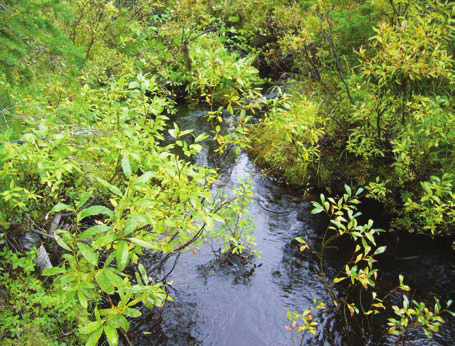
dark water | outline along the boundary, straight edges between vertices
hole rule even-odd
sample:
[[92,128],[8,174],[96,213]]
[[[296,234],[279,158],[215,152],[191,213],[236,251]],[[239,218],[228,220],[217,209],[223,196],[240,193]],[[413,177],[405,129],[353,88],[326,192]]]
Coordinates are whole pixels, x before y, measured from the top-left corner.
[[[250,207],[250,213],[254,218],[257,247],[263,256],[245,262],[217,263],[210,247],[203,247],[196,254],[188,253],[182,255],[168,280],[173,282],[171,294],[175,301],[168,304],[162,315],[160,332],[150,336],[141,335],[136,338],[137,345],[157,345],[246,346],[284,346],[300,344],[299,338],[285,329],[288,311],[302,311],[313,306],[313,299],[327,302],[331,301],[319,276],[315,258],[310,254],[300,253],[293,238],[300,236],[315,243],[321,240],[321,223],[310,213],[312,205],[302,197],[302,193],[293,192],[261,174],[245,154],[237,156],[232,153],[220,158],[213,153],[214,145],[207,140],[203,150],[195,159],[197,164],[219,168],[222,172],[222,187],[233,187],[240,179],[251,179],[255,195]],[[404,274],[406,283],[417,289],[415,293],[430,302],[433,294],[443,298],[450,298],[454,291],[455,267],[449,251],[441,252],[438,244],[431,246],[425,242],[425,251],[406,253],[397,247],[392,254],[384,257],[383,270],[379,280],[384,290],[396,285],[398,274]],[[314,319],[319,323],[317,336],[307,335],[304,345],[394,345],[397,339],[386,334],[386,318],[377,318],[365,329],[358,327],[346,331],[341,315],[331,310],[317,312]],[[409,333],[406,345],[455,345],[455,324],[449,321],[440,334],[430,341],[419,331]],[[210,128],[205,118],[206,110],[184,111],[178,115],[177,121],[181,129],[196,128],[196,134],[203,132],[210,133]],[[152,319],[145,319],[137,329],[142,332],[149,331],[153,323]],[[339,266],[336,255],[327,262],[329,272]],[[396,246],[409,247],[401,242],[395,242]],[[410,244],[414,239],[405,239]],[[169,261],[168,268],[174,262]]]

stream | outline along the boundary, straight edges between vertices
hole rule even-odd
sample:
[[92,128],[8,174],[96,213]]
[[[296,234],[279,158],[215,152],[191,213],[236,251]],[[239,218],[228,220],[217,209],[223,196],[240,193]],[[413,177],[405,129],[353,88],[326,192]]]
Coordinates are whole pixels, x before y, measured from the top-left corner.
[[[168,281],[172,281],[171,294],[174,301],[167,304],[162,315],[160,334],[146,334],[153,323],[153,316],[145,316],[136,328],[135,345],[184,346],[285,346],[298,345],[301,339],[284,328],[289,324],[287,317],[288,311],[302,311],[313,307],[313,300],[331,302],[330,298],[319,275],[315,260],[311,254],[301,253],[294,238],[300,236],[312,243],[321,242],[323,222],[310,213],[312,204],[304,199],[301,192],[294,192],[262,174],[243,152],[240,156],[230,152],[221,159],[214,151],[215,143],[205,140],[203,149],[195,159],[196,164],[219,168],[222,174],[220,186],[229,188],[242,179],[250,179],[253,189],[254,197],[249,210],[255,224],[256,249],[262,253],[261,258],[255,258],[245,263],[220,264],[216,262],[210,246],[204,246],[195,254],[189,252],[181,255]],[[454,297],[455,269],[453,251],[441,251],[441,245],[428,240],[416,245],[414,252],[409,252],[410,245],[419,242],[421,238],[404,238],[398,242],[393,255],[384,256],[380,266],[382,287],[396,286],[398,274],[405,274],[405,283],[416,289],[416,295],[432,304],[431,296],[436,295],[444,301]],[[316,336],[306,333],[304,345],[393,345],[398,338],[387,335],[386,317],[376,318],[368,333],[358,326],[349,331],[345,331],[343,318],[330,308],[316,313],[314,317],[318,324]],[[406,340],[406,345],[455,345],[455,323],[445,314],[448,323],[429,341],[421,331],[411,331]],[[194,134],[210,133],[211,129],[206,119],[207,109],[200,108],[195,110],[183,110],[175,116],[180,129],[194,129]],[[335,270],[338,255],[327,259],[328,271]],[[169,270],[173,263],[172,259],[167,265]]]

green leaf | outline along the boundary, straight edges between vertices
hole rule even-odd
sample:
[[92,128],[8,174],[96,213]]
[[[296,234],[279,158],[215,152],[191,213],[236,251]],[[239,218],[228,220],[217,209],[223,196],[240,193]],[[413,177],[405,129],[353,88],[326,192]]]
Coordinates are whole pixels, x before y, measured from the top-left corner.
[[66,268],[62,267],[54,267],[50,268],[46,268],[42,273],[43,276],[50,276],[64,273],[65,271],[66,273]]
[[216,222],[218,222],[222,224],[226,224],[224,223],[226,222],[221,215],[215,214],[211,214],[213,218]]
[[87,309],[88,306],[87,299],[82,290],[78,289],[77,293],[79,301],[81,305],[84,309]]
[[105,270],[101,270],[100,272],[99,270],[95,276],[96,281],[100,287],[104,292],[108,294],[112,294],[115,292],[115,288],[112,284],[112,283],[106,274]]
[[92,195],[92,192],[87,192],[81,197],[81,199],[78,203],[77,205],[77,209],[79,209],[84,205],[85,205],[88,200]]
[[125,317],[123,316],[118,316],[118,322],[122,329],[126,332],[128,332],[129,328],[129,323]]
[[127,242],[122,240],[117,243],[116,256],[118,270],[122,271],[124,270],[128,262],[128,244]]
[[95,266],[99,265],[98,264],[98,254],[91,249],[88,245],[84,243],[78,242],[77,245],[83,256],[83,257],[87,259],[87,261]]
[[141,278],[141,277],[138,272],[135,272],[136,282],[139,284],[137,285],[142,285],[144,284]]
[[104,327],[104,331],[106,335],[110,346],[117,346],[118,344],[118,335],[117,330],[113,327],[109,325],[108,325]]
[[66,204],[62,203],[58,203],[51,209],[50,213],[57,213],[64,210],[74,211],[74,208]]
[[106,277],[107,277],[113,286],[118,287],[123,287],[124,285],[123,281],[120,276],[116,274],[112,268],[106,268],[104,269],[105,273]]
[[90,336],[87,341],[86,346],[96,346],[103,332],[103,327],[101,326],[95,331]]
[[112,315],[109,320],[109,325],[110,325],[115,328],[121,328],[126,332],[128,332],[129,328],[129,324],[127,320],[124,316],[120,315]]
[[101,326],[102,326],[102,321],[96,321],[92,322],[89,322],[83,325],[79,330],[80,334],[89,334],[95,331]]
[[111,229],[109,228],[111,227],[104,225],[96,225],[89,228],[80,234],[79,237],[80,240],[86,239],[100,233],[106,232]]
[[324,207],[327,213],[328,213],[330,209],[330,205],[329,202],[325,202],[324,205]]
[[121,163],[124,174],[128,179],[130,177],[132,172],[131,171],[131,167],[129,159],[127,155],[123,156]]
[[113,218],[114,214],[111,210],[104,206],[97,205],[85,209],[78,213],[79,222],[80,221],[84,219],[84,218],[92,216],[101,214],[109,216],[111,218]]
[[202,150],[202,146],[198,144],[192,144],[191,147],[191,149],[198,153]]
[[126,312],[126,315],[130,317],[140,317],[142,315],[140,311],[138,309],[128,308]]
[[127,239],[134,243],[144,248],[148,248],[155,249],[157,248],[157,244],[147,242],[143,240],[136,238],[129,238]]
[[95,317],[97,321],[102,323],[103,321],[101,320],[100,313],[98,309],[98,306],[95,306]]
[[153,176],[153,173],[149,171],[143,174],[138,178],[135,181],[135,183],[144,184],[148,182]]
[[99,177],[96,177],[97,181],[102,185],[107,188],[113,193],[118,196],[121,197],[123,196],[123,194],[119,188],[111,184],[103,179]]
[[375,240],[373,234],[370,232],[365,232],[365,235],[368,240],[373,244],[375,244]]
[[195,138],[194,142],[197,143],[206,139],[209,137],[207,134],[203,133],[199,135]]
[[95,239],[93,242],[93,247],[97,249],[100,249],[110,244],[116,239],[116,235],[112,232],[106,232],[108,233],[103,233],[103,234],[97,237],[95,237]]
[[68,251],[72,251],[72,250],[68,244],[59,236],[59,232],[57,230],[54,234],[54,238],[59,246],[63,248]]
[[129,83],[128,88],[129,89],[135,89],[140,88],[140,83],[137,81],[133,81]]
[[168,130],[169,134],[174,138],[178,138],[180,135],[180,131],[178,126],[177,123],[174,123],[174,129],[172,129]]
[[336,283],[340,282],[346,279],[348,277],[342,277],[340,278],[338,277],[334,279],[333,282]]
[[311,212],[311,214],[318,214],[322,212],[323,210],[322,206],[318,205],[320,206],[315,207]]
[[190,199],[191,205],[196,209],[200,209],[201,205],[200,199],[196,196],[191,196]]
[[428,339],[431,339],[433,335],[431,331],[427,329],[425,329],[423,330],[425,334]]
[[115,257],[115,252],[111,252],[106,260],[104,264],[105,268],[106,268],[111,264]]
[[359,187],[355,195],[356,196],[358,196],[365,190],[361,187]]
[[385,253],[383,252],[386,250],[386,246],[382,246],[382,247],[377,248],[374,253],[374,255]]
[[133,215],[129,220],[127,225],[126,226],[123,230],[121,234],[124,237],[130,234],[136,230],[138,228],[140,228],[147,224],[147,220],[142,216],[137,215]]
[[149,279],[147,275],[147,272],[144,266],[140,263],[139,262],[138,269],[141,275],[142,279],[147,286]]

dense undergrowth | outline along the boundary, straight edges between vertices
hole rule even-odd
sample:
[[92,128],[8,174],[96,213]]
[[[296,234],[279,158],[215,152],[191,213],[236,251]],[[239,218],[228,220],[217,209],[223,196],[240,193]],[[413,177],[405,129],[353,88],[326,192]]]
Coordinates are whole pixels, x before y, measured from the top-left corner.
[[[2,67],[1,84],[2,139],[1,154],[1,244],[3,248],[2,269],[10,274],[1,276],[2,343],[31,345],[80,343],[95,344],[103,337],[111,344],[128,341],[129,319],[141,315],[140,307],[159,308],[170,298],[166,292],[166,277],[163,273],[152,278],[139,261],[144,252],[157,253],[156,274],[170,256],[197,246],[212,237],[222,244],[222,251],[242,255],[253,244],[247,220],[233,222],[232,213],[241,218],[248,204],[248,187],[212,195],[211,190],[217,180],[217,171],[193,165],[188,158],[200,151],[205,134],[186,142],[191,131],[182,131],[167,120],[175,112],[176,101],[183,93],[190,101],[233,106],[249,95],[259,80],[257,70],[251,66],[252,58],[241,58],[237,53],[225,51],[220,35],[207,29],[210,23],[200,23],[194,18],[187,22],[188,5],[140,2],[70,1],[20,1],[1,4],[2,44],[7,48],[0,58]],[[42,243],[54,265],[42,273],[49,278],[43,281],[40,271],[34,269],[32,255],[22,258],[8,250],[25,251],[25,240],[31,233],[38,234]],[[173,144],[163,145],[167,132],[174,140]],[[174,154],[178,146],[184,157]],[[21,264],[27,258],[27,268]]]
[[[244,147],[268,174],[279,176],[288,184],[318,187],[341,194],[344,183],[365,187],[367,196],[383,203],[392,220],[390,228],[441,236],[453,234],[455,214],[454,165],[455,116],[453,98],[454,6],[442,1],[284,1],[280,0],[215,2],[201,1],[8,0],[0,3],[0,119],[2,140],[0,150],[0,238],[2,271],[9,272],[0,279],[1,330],[6,344],[95,344],[103,337],[111,344],[128,340],[129,319],[141,315],[140,307],[159,308],[168,300],[166,276],[151,278],[139,261],[144,252],[159,253],[157,272],[169,256],[195,247],[213,237],[223,244],[223,252],[244,253],[254,244],[248,224],[232,216],[246,213],[249,190],[243,185],[235,192],[214,195],[209,191],[216,185],[218,173],[213,169],[199,167],[174,153],[177,146],[187,159],[199,152],[204,135],[187,142],[189,133],[168,122],[179,102],[208,104],[211,108],[210,119],[220,152],[233,143]],[[38,234],[55,267],[44,270],[45,281],[29,255],[19,255],[26,248],[22,239],[31,232]],[[273,89],[274,98],[267,98],[261,86],[273,84],[267,77],[280,75],[280,88]],[[223,128],[225,110],[233,115],[235,130]],[[163,145],[166,133],[175,139],[173,144]],[[263,118],[250,121],[255,114],[266,113]],[[57,303],[47,306],[36,303],[40,300]]]
[[346,183],[357,186],[365,186],[369,197],[384,203],[390,216],[394,217],[393,227],[403,228],[410,231],[438,235],[452,234],[454,217],[453,200],[453,176],[454,114],[452,93],[453,89],[453,5],[438,1],[412,4],[403,1],[341,2],[337,3],[321,2],[307,9],[307,15],[296,33],[279,42],[281,52],[292,56],[294,62],[290,73],[295,79],[286,89],[287,97],[299,100],[268,114],[261,124],[250,131],[251,151],[259,162],[285,178],[288,183],[299,185],[319,185],[335,192]]

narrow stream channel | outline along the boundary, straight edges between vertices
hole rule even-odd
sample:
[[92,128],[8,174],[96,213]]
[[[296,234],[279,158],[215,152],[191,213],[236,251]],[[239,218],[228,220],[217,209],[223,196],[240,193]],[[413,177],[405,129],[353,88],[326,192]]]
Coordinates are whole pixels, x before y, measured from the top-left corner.
[[[301,196],[276,183],[271,179],[262,175],[246,155],[227,155],[221,163],[213,152],[213,143],[207,141],[203,150],[196,158],[197,165],[216,166],[222,171],[222,184],[228,188],[241,179],[251,179],[255,198],[250,205],[250,214],[254,218],[257,249],[263,256],[242,264],[220,265],[216,263],[210,247],[203,247],[196,253],[187,253],[182,255],[168,280],[172,282],[174,302],[168,304],[162,316],[161,329],[162,334],[158,340],[142,333],[149,331],[150,325],[145,323],[138,328],[140,332],[136,340],[136,345],[187,346],[193,345],[208,346],[287,346],[299,344],[299,340],[285,329],[288,311],[302,311],[313,306],[313,299],[326,302],[330,301],[313,260],[298,252],[297,246],[292,241],[297,235],[316,243],[321,236],[317,220],[311,213],[312,205]],[[401,261],[385,262],[384,269],[388,272],[383,275],[393,283],[399,273],[404,273],[408,283],[418,287],[429,283],[423,277],[437,276],[428,292],[447,299],[454,294],[452,284],[455,279],[455,269],[453,258],[447,259],[445,255],[429,251],[428,253],[414,258],[410,255],[405,257]],[[323,311],[314,317],[319,324],[317,336],[309,336],[305,340],[305,345],[390,345],[396,343],[396,339],[385,334],[385,320],[379,321],[377,334],[365,335],[357,330],[355,341],[344,332],[342,318],[329,311]],[[184,110],[178,114],[176,120],[181,129],[195,129],[195,134],[211,132],[205,116],[205,108],[192,111]],[[443,328],[442,333],[430,341],[420,332],[410,334],[407,345],[455,345],[455,326],[453,321]],[[416,264],[424,266],[419,271]]]

